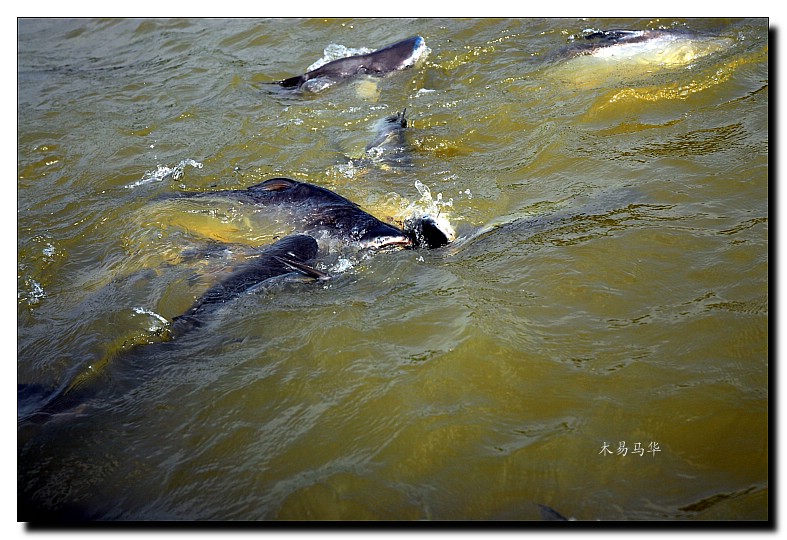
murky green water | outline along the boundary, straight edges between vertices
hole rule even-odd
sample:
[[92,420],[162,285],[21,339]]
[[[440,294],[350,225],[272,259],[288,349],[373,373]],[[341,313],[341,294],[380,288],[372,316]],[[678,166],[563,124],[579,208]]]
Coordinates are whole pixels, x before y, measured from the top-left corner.
[[[43,425],[21,424],[17,435],[20,520],[54,514],[105,519],[539,519],[538,503],[578,519],[763,520],[768,515],[768,29],[766,20],[83,20],[20,20],[18,28],[18,383],[57,387],[91,372],[95,395],[79,415],[62,415]],[[356,260],[326,284],[286,283],[240,300],[194,337],[104,358],[130,340],[155,337],[150,329],[181,313],[227,269],[218,262],[183,255],[211,240],[253,246],[269,243],[271,235],[248,210],[232,207],[190,211],[156,199],[173,191],[241,188],[277,175],[332,188],[382,218],[396,217],[420,198],[417,179],[441,200],[460,237],[451,247],[433,251],[399,251]],[[684,64],[662,69],[642,65],[594,64],[557,53],[583,28],[647,28],[663,24],[715,35],[725,46]],[[284,96],[264,83],[301,73],[331,44],[376,48],[415,34],[423,35],[431,52],[423,64],[372,83],[364,79],[310,96]],[[412,168],[349,167],[341,156],[360,157],[378,119],[408,107]],[[183,176],[158,180],[156,173],[183,163]]]

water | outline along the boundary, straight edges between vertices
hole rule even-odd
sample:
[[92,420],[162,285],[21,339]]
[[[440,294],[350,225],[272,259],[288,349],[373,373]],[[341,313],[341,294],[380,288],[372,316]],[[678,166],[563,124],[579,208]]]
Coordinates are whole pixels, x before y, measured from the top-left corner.
[[[18,27],[18,382],[40,392],[86,378],[94,394],[84,407],[42,425],[21,423],[17,434],[20,519],[48,515],[119,519],[540,519],[539,503],[572,518],[594,520],[763,520],[768,514],[768,32],[766,20],[364,20],[78,20],[20,20]],[[328,283],[282,283],[232,304],[202,332],[185,340],[122,352],[132,342],[153,341],[164,324],[275,232],[253,209],[224,205],[209,209],[177,208],[156,198],[170,192],[243,188],[277,175],[304,180],[336,190],[382,219],[399,219],[420,204],[438,204],[460,236],[452,246],[434,251],[404,251],[326,262],[336,277]],[[664,69],[593,64],[588,58],[570,60],[559,51],[586,28],[648,28],[658,26],[684,28],[722,40],[722,49]],[[305,97],[274,92],[266,83],[301,73],[331,46],[377,48],[416,34],[425,37],[430,55],[413,69],[376,81],[360,80]],[[380,119],[408,108],[411,167],[355,166]],[[221,257],[200,257],[205,245],[230,245]],[[20,415],[38,401],[20,393]]]

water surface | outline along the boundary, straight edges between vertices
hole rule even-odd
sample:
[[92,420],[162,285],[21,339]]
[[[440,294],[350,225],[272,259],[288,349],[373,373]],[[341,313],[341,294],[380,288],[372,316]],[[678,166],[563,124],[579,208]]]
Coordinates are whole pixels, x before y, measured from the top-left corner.
[[[86,377],[94,392],[86,407],[43,424],[20,423],[17,436],[20,519],[49,515],[103,519],[540,519],[539,503],[572,518],[593,520],[768,519],[768,98],[768,29],[766,20],[531,19],[42,20],[22,20],[18,24],[18,312],[17,378],[27,388],[53,389]],[[158,341],[157,334],[251,249],[280,234],[253,209],[231,205],[194,209],[160,200],[168,192],[243,188],[279,175],[337,190],[382,219],[398,219],[415,205],[437,202],[461,236],[453,245],[435,251],[401,251],[323,263],[336,277],[327,283],[284,283],[234,303],[203,331],[187,339],[114,354],[136,341]],[[718,38],[726,46],[681,65],[650,69],[596,65],[561,52],[585,28],[647,28],[672,27]],[[304,97],[275,91],[266,83],[301,73],[331,45],[377,48],[416,34],[424,36],[430,55],[415,68],[374,81],[363,79]],[[374,136],[375,122],[406,107],[410,118],[411,167],[351,166]],[[236,258],[189,256],[217,243],[233,245]],[[20,393],[19,417],[37,402]],[[430,190],[425,200],[415,181]]]

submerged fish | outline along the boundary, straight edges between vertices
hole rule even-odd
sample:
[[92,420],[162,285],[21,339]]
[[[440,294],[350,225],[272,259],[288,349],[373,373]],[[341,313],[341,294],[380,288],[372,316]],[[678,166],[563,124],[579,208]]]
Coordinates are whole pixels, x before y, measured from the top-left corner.
[[[315,239],[307,235],[290,235],[262,249],[256,258],[238,268],[226,278],[203,293],[185,313],[173,318],[170,330],[160,335],[159,341],[170,341],[180,338],[187,333],[202,326],[223,307],[246,294],[252,294],[256,289],[277,279],[285,279],[289,276],[304,276],[311,279],[324,279],[328,276],[308,265],[318,253],[318,246]],[[104,367],[120,354],[130,350],[155,344],[148,336],[138,336],[117,350],[113,351],[78,375],[71,383],[58,389],[54,389],[35,384],[18,384],[18,423],[41,422],[61,413],[79,413],[84,408],[84,404],[100,390],[100,376]]]
[[680,66],[689,64],[697,59],[722,49],[732,43],[729,39],[692,33],[684,31],[659,29],[655,30],[626,30],[622,29],[604,30],[588,29],[578,36],[573,36],[572,45],[567,49],[570,53],[580,56],[588,56],[598,60],[668,66]]
[[327,275],[307,265],[315,258],[318,252],[318,245],[313,237],[301,234],[288,236],[261,250],[257,258],[239,267],[229,276],[203,293],[193,306],[183,314],[174,318],[171,335],[177,337],[192,329],[202,325],[206,317],[227,303],[243,295],[251,292],[262,284],[278,277],[296,273],[315,279],[326,279]]
[[656,83],[659,88],[676,80],[674,76],[691,68],[711,55],[720,53],[734,45],[734,39],[727,37],[695,33],[684,30],[588,30],[571,37],[569,45],[555,52],[550,67],[544,77],[585,89],[608,87],[618,88],[622,85],[637,87]]

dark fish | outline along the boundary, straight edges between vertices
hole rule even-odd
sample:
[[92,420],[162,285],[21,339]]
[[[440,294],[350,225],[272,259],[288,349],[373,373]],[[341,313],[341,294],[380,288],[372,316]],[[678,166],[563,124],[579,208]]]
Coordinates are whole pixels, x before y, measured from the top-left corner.
[[[448,243],[448,239],[432,216],[422,216],[412,221],[412,230],[406,231],[380,221],[362,210],[354,203],[324,188],[284,178],[276,178],[243,190],[231,190],[208,193],[183,194],[184,197],[227,196],[264,206],[280,206],[299,209],[302,222],[310,231],[325,230],[349,242],[356,242],[363,247],[439,247]],[[318,242],[308,234],[295,234],[286,237],[262,249],[256,258],[242,265],[226,278],[206,291],[185,313],[174,318],[168,335],[163,336],[164,340],[176,339],[201,326],[218,310],[226,304],[276,278],[296,274],[312,279],[327,279],[327,275],[309,265],[318,253]],[[70,384],[54,391],[38,385],[20,385],[18,389],[18,422],[44,421],[54,415],[69,411],[79,413],[87,399],[94,397],[97,386],[91,382],[101,371],[91,369],[79,376]],[[110,353],[95,365],[106,366],[116,355],[135,347],[152,345],[147,335],[142,340]]]
[[405,135],[405,131],[408,125],[405,109],[400,112],[389,116],[380,121],[380,127],[374,140],[365,147],[364,157],[359,161],[363,165],[366,161],[393,166],[411,166],[410,154]]
[[667,31],[659,30],[628,30],[622,29],[600,30],[592,30],[592,29],[574,37],[575,43],[581,46],[583,44],[590,48],[609,46],[621,43],[640,43],[664,35]]
[[373,152],[377,149],[384,149],[387,147],[401,147],[404,143],[404,131],[408,124],[406,117],[406,107],[402,112],[391,115],[383,119],[381,128],[376,138],[365,149],[366,153]]
[[[262,249],[258,257],[240,267],[224,280],[207,290],[184,315],[173,318],[171,331],[162,339],[173,340],[204,324],[212,314],[226,304],[276,278],[296,273],[313,279],[325,279],[327,275],[307,265],[318,255],[317,241],[309,235],[290,235]],[[34,384],[18,384],[18,420],[20,424],[30,422],[43,422],[55,415],[67,412],[78,414],[85,407],[85,403],[100,391],[99,381],[102,370],[116,355],[142,346],[147,347],[154,344],[145,337],[140,341],[110,353],[95,365],[103,367],[95,371],[91,368],[75,378],[70,384],[54,389]]]
[[379,76],[410,67],[426,52],[425,40],[420,36],[414,36],[370,53],[343,58],[332,61],[302,75],[285,79],[276,83],[285,88],[302,88],[313,91],[318,91],[336,82],[361,74]]
[[229,197],[252,204],[285,212],[290,216],[299,232],[310,234],[316,234],[323,231],[347,243],[356,243],[362,248],[409,247],[413,246],[413,238],[404,231],[394,226],[385,223],[364,211],[355,203],[325,188],[285,178],[275,178],[252,186],[247,189],[185,194],[179,196],[198,198]]
[[231,275],[205,292],[186,313],[173,319],[172,338],[177,337],[189,330],[202,325],[206,317],[225,304],[252,290],[271,279],[293,273],[298,273],[314,279],[326,279],[327,275],[307,265],[318,254],[318,246],[316,240],[308,235],[299,234],[286,237],[262,249],[258,257],[235,270]]

